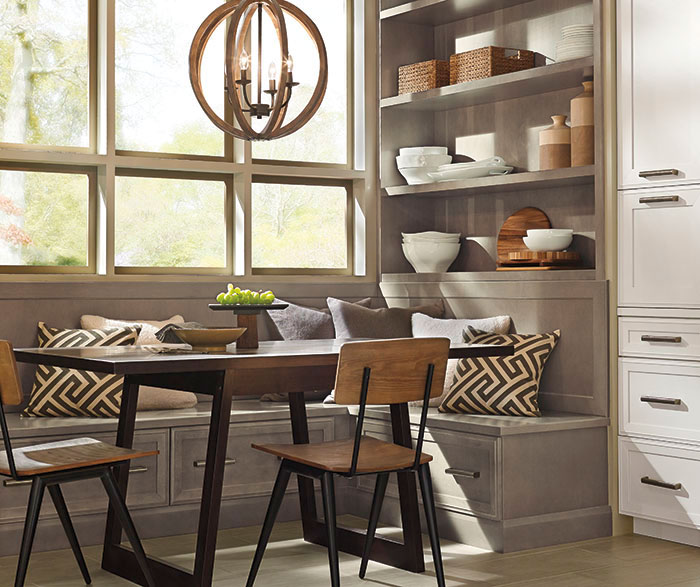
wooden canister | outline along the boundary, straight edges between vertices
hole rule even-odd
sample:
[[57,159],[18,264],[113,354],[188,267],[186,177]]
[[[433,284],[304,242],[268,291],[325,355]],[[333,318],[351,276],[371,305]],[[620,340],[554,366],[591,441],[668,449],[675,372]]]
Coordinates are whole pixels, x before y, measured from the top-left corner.
[[571,166],[594,165],[595,151],[594,139],[595,135],[593,81],[583,81],[584,92],[576,96],[571,102]]
[[541,131],[539,136],[540,152],[540,169],[545,170],[571,167],[571,128],[566,125],[566,115],[555,115],[551,117],[555,124]]

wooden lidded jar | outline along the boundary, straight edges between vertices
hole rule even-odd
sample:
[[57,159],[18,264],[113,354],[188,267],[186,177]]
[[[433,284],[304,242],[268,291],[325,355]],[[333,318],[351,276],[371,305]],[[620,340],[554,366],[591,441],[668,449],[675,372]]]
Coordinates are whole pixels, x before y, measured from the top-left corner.
[[594,98],[592,81],[583,81],[584,92],[572,99],[571,104],[571,163],[572,167],[595,164],[594,125]]
[[566,115],[555,115],[551,117],[555,124],[541,131],[539,136],[540,152],[540,169],[545,170],[571,167],[571,128],[566,125]]

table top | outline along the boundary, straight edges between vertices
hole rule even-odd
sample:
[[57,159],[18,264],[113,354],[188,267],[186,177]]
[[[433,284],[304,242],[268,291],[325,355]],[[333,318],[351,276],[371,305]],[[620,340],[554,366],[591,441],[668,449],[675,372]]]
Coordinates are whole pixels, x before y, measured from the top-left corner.
[[[276,341],[261,342],[259,349],[237,349],[233,345],[227,353],[206,354],[182,349],[174,353],[157,354],[137,346],[69,348],[36,348],[14,349],[17,362],[49,365],[111,374],[126,375],[193,372],[282,367],[294,367],[336,365],[341,345],[354,340],[330,340]],[[508,356],[514,353],[514,346],[472,345],[463,343],[451,344],[449,358],[466,358]]]

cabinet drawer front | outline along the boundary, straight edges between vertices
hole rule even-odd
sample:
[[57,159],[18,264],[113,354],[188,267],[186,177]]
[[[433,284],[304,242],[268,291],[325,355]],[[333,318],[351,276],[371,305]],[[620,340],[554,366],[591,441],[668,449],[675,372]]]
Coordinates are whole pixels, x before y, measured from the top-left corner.
[[620,442],[620,512],[628,515],[691,527],[700,527],[700,452],[677,446],[623,438]]
[[700,320],[684,319],[663,319],[622,317],[619,322],[620,354],[624,356],[700,360]]
[[[430,465],[434,488],[436,505],[441,508],[471,514],[490,519],[500,519],[501,513],[500,501],[497,497],[500,480],[499,469],[497,463],[499,447],[497,438],[434,430],[426,432],[423,452],[433,455],[433,460]],[[383,440],[391,440],[390,426],[376,422],[366,422],[365,432]],[[366,490],[374,491],[374,476],[360,477],[360,486]],[[394,496],[399,495],[393,478],[387,493]],[[418,429],[414,428],[414,440]]]
[[[274,456],[263,453],[252,448],[251,443],[292,443],[291,423],[287,422],[263,423],[232,425],[230,429],[224,478],[223,497],[228,498],[261,495],[269,496],[274,484],[280,462]],[[171,473],[171,504],[191,503],[200,501],[204,476],[208,434],[208,426],[177,428],[172,430],[173,463]],[[310,443],[334,440],[333,420],[329,418],[317,418],[309,421]],[[289,484],[288,492],[296,491],[296,484]]]
[[[677,187],[661,191],[621,192],[619,198],[619,306],[694,308],[700,307],[700,270],[698,270],[700,247],[700,193],[698,188]],[[673,201],[658,200],[654,198],[674,198]]]
[[[169,442],[167,429],[155,431],[137,431],[135,435],[134,448],[142,450],[159,450],[160,454],[135,460],[130,463],[131,472],[127,500],[128,506],[133,509],[162,506],[167,506],[169,502],[168,480]],[[66,483],[62,487],[69,511],[73,513],[84,513],[107,512],[108,501],[100,479],[90,479],[73,483]],[[24,521],[29,496],[30,486],[24,483],[16,484],[12,480],[4,479],[0,484],[0,522]],[[15,447],[69,439],[75,435],[58,436],[13,443]],[[44,498],[43,515],[52,517],[56,516],[48,494]],[[114,442],[114,434],[94,434],[89,436],[105,442]]]
[[620,363],[620,427],[623,434],[651,436],[679,440],[700,441],[700,364],[685,363],[655,362],[642,360],[622,359]]
[[[697,183],[700,178],[700,147],[696,139],[700,132],[700,120],[696,115],[696,97],[700,88],[700,73],[694,65],[694,55],[697,43],[697,29],[695,25],[700,17],[700,4],[695,0],[675,0],[669,3],[656,0],[618,0],[618,123],[619,183],[622,188],[646,187],[660,184]],[[676,75],[679,71],[683,72],[682,79]]]

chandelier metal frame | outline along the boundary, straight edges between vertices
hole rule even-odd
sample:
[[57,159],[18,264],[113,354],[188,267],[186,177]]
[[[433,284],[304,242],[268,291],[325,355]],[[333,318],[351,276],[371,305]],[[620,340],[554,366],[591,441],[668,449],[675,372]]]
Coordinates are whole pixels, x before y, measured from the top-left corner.
[[[316,114],[324,98],[328,82],[328,61],[325,43],[315,23],[300,9],[286,0],[243,0],[237,4],[230,2],[217,8],[204,20],[194,37],[189,55],[190,79],[194,93],[200,105],[210,120],[221,130],[242,140],[272,140],[287,136],[299,130]],[[285,124],[285,119],[294,88],[298,84],[293,77],[285,13],[294,18],[303,28],[315,44],[319,55],[319,74],[311,99],[293,120]],[[219,117],[207,101],[202,90],[201,67],[205,49],[215,30],[229,18],[226,46],[225,72],[226,90],[236,125]],[[270,81],[270,88],[262,92],[262,23],[263,11],[270,17],[277,35],[280,53],[280,71]],[[247,77],[247,68],[241,69],[241,57],[246,55],[245,48],[248,41],[253,17],[258,14],[257,102],[248,96],[248,86],[252,83]],[[260,119],[268,116],[268,121],[262,130],[258,132],[253,127],[248,116]],[[262,93],[269,95],[270,105],[263,103]]]

